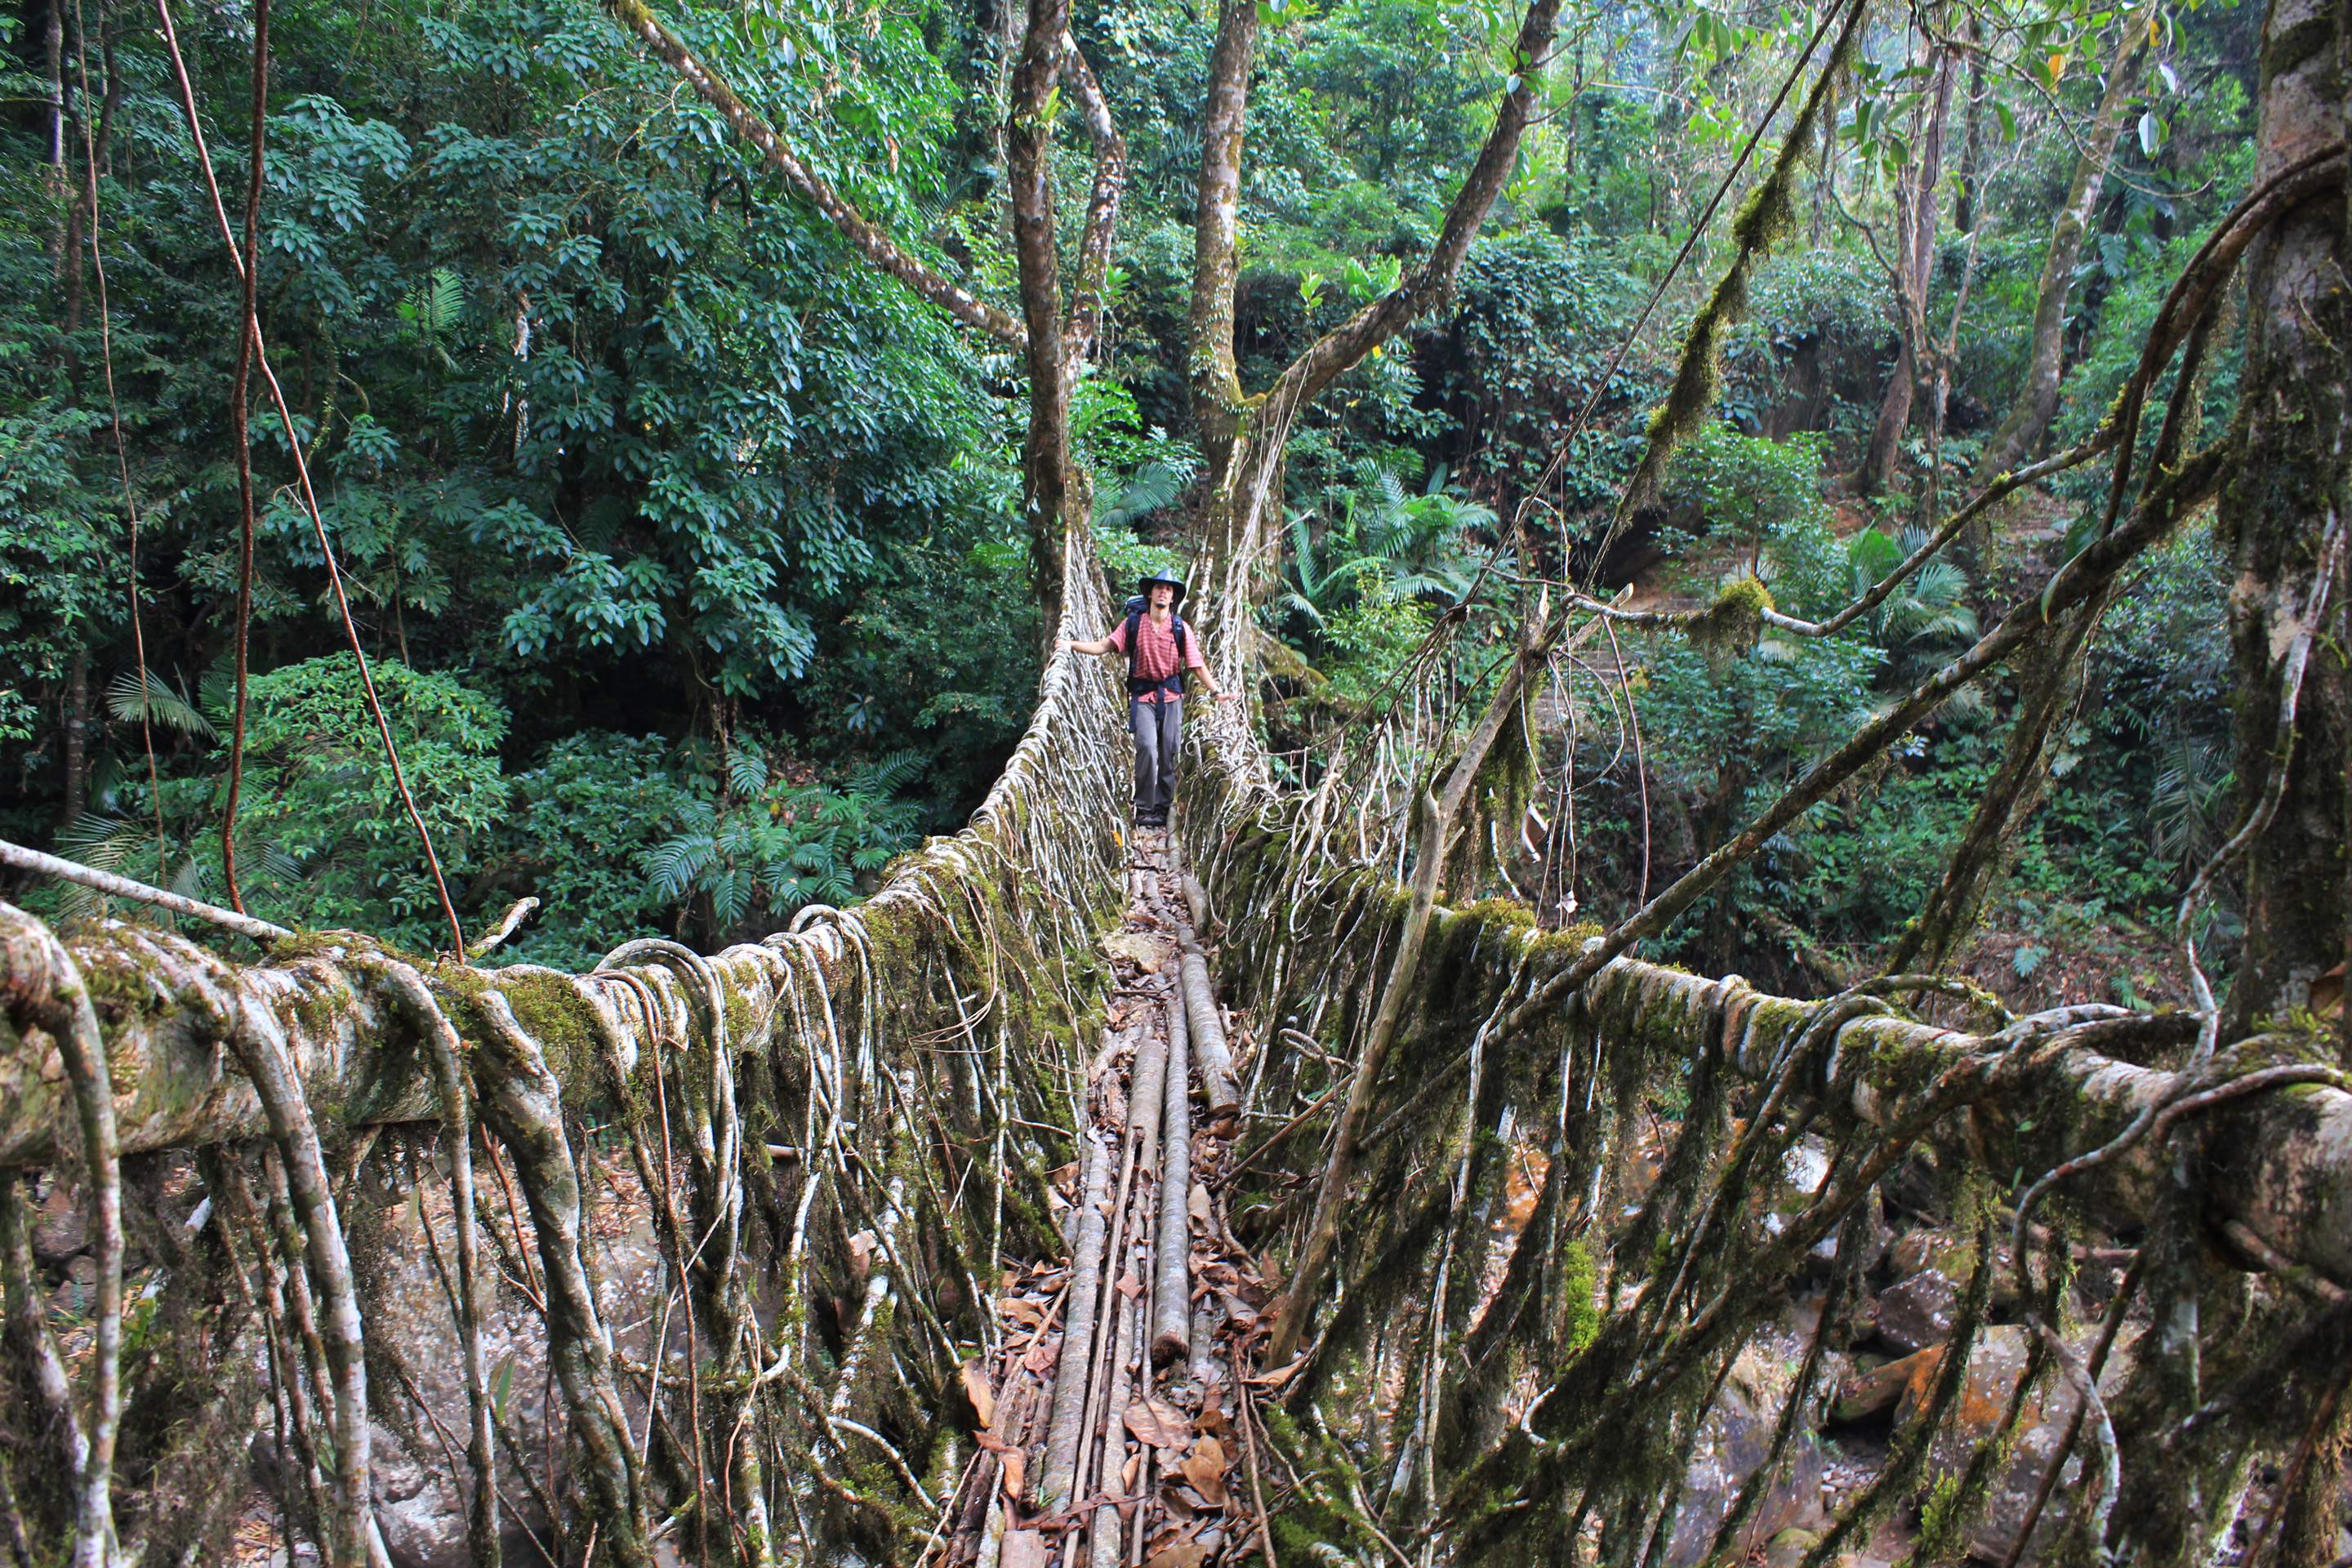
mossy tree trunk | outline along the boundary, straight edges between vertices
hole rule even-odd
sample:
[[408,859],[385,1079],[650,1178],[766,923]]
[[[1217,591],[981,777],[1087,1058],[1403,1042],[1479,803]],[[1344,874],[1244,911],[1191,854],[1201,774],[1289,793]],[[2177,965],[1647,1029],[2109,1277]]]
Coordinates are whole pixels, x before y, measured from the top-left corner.
[[2105,89],[2077,157],[2065,200],[2056,216],[2038,284],[2025,384],[2014,406],[1984,447],[1976,472],[1980,484],[2030,459],[2054,419],[2062,377],[2064,321],[2092,215],[2100,199],[2123,120],[2137,94],[2132,66],[2155,23],[2152,10],[2128,13],[2120,23],[2121,34],[2106,66]]
[[1864,494],[1874,493],[1892,479],[1902,437],[1908,428],[1919,363],[1928,346],[1925,310],[1933,282],[1944,144],[1957,58],[1956,50],[1932,40],[1927,47],[1932,85],[1923,110],[1924,125],[1917,145],[1916,161],[1898,185],[1895,244],[1893,266],[1899,342],[1896,359],[1874,421],[1872,435],[1855,478],[1855,488]]
[[[2230,628],[2234,664],[2236,778],[2250,798],[2285,759],[2284,789],[2269,824],[2250,844],[2245,860],[2245,929],[2224,1031],[2242,1032],[2310,1002],[2315,981],[2345,963],[2352,925],[2352,594],[2345,536],[2352,503],[2352,294],[2347,294],[2347,205],[2340,182],[2285,216],[2247,253],[2248,337],[2236,458],[2219,501],[2216,527],[2231,569]],[[2273,0],[2264,31],[2257,180],[2346,136],[2345,8],[2326,0]],[[2298,635],[2312,639],[2291,734],[2281,730],[2282,658]],[[2340,1011],[2334,1028],[2351,1062],[2352,1036]]]

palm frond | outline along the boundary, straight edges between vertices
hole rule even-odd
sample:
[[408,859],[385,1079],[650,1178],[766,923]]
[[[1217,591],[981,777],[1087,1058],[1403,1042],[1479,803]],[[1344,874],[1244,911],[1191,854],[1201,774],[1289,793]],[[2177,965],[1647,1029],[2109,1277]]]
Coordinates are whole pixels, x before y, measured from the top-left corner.
[[1129,526],[1173,500],[1182,489],[1186,479],[1182,474],[1168,465],[1155,460],[1144,463],[1132,473],[1115,497],[1106,503],[1098,501],[1097,521],[1106,524]]
[[207,741],[217,740],[217,731],[197,708],[168,685],[152,668],[145,671],[143,689],[139,671],[126,670],[119,672],[108,689],[108,710],[118,721],[133,722],[142,721]]

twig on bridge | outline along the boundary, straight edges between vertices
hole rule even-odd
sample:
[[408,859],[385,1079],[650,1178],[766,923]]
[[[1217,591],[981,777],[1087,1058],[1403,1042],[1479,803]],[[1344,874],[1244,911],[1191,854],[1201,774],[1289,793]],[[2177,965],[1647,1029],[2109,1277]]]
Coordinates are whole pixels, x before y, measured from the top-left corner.
[[297,934],[290,929],[124,877],[0,839],[0,866],[70,882],[115,897],[142,902],[206,921],[262,942],[280,941]]

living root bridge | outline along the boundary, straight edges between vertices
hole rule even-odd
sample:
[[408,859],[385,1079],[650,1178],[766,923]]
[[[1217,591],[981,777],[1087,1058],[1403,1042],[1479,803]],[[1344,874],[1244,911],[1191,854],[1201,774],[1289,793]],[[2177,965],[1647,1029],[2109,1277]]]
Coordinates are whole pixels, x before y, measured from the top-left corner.
[[[743,1562],[912,1559],[931,1522],[929,1489],[961,1464],[958,1436],[937,1422],[937,1390],[966,1347],[995,1342],[984,1285],[1010,1232],[1049,1232],[1045,1172],[1064,1160],[1079,1046],[1102,1004],[1086,958],[1118,908],[1124,711],[1097,668],[1071,658],[1051,666],[1031,728],[970,826],[900,861],[876,897],[853,910],[806,910],[787,931],[706,957],[667,941],[630,942],[585,975],[524,964],[494,970],[407,959],[352,932],[302,933],[238,963],[164,929],[114,921],[65,935],[0,904],[0,1202],[16,1207],[33,1167],[79,1191],[98,1237],[120,1238],[116,1206],[157,1190],[164,1166],[201,1182],[204,1268],[133,1256],[175,1338],[217,1324],[216,1366],[242,1374],[266,1340],[292,1516],[333,1563],[386,1561],[368,1474],[368,1422],[475,1433],[465,1466],[478,1561],[520,1490],[540,1533],[594,1544],[596,1563],[650,1563],[657,1538]],[[167,1533],[218,1542],[237,1489],[192,1510],[166,1504],[180,1405],[132,1377],[112,1393],[123,1306],[119,1285],[100,1298],[96,1400],[57,1399],[54,1454],[0,1445],[0,1523],[79,1543],[78,1561],[107,1563]],[[421,1309],[370,1294],[386,1270],[341,1240],[376,1235],[417,1189],[420,1222],[467,1372],[458,1408],[434,1410],[381,1326]],[[529,1441],[483,1384],[481,1325],[498,1312],[542,1321],[563,1436]],[[634,1352],[600,1287],[596,1226],[617,1205],[639,1215],[658,1251]],[[1087,637],[1108,624],[1099,573],[1081,535],[1069,548],[1062,635]],[[28,1264],[4,1258],[11,1314],[41,1300]],[[471,1170],[483,1173],[479,1228],[500,1261],[479,1269],[473,1242]],[[423,1459],[454,1489],[458,1460],[427,1443]],[[130,1468],[102,1469],[119,1416]],[[457,1239],[456,1279],[446,1268],[434,1225]],[[220,1436],[241,1444],[249,1397]],[[28,1338],[36,1373],[58,1362]],[[119,1238],[100,1268],[120,1279]]]
[[[1950,1074],[1974,1084],[1964,1111],[1937,1128],[1969,1162],[2000,1172],[2050,1170],[2112,1142],[2145,1112],[2176,1098],[2181,1075],[2100,1054],[2103,1040],[2140,1051],[2193,1042],[2198,1020],[2190,1014],[2118,1016],[2119,1009],[2086,1007],[2049,1018],[2047,1027],[2005,1040],[1877,1012],[1851,1016],[1826,1037],[1815,1089],[1839,1084],[1842,1097],[1825,1110],[1874,1127],[1894,1126],[1915,1094]],[[2352,1283],[2352,1095],[2330,1080],[2324,1040],[2278,1034],[2241,1047],[2244,1066],[2279,1072],[2283,1088],[2216,1100],[2202,1114],[2208,1137],[2202,1167],[2190,1181],[2208,1197],[2215,1225],[2241,1226],[2277,1256],[2341,1284]],[[1596,1037],[1681,1060],[1716,1055],[1746,1079],[1767,1083],[1818,1018],[1822,1003],[1760,994],[1735,974],[1718,979],[1622,957],[1601,968],[1561,1009]],[[1461,911],[1440,910],[1433,941],[1458,956],[1428,975],[1420,1005],[1429,1032],[1385,1099],[1399,1101],[1462,1076],[1471,1041],[1456,1035],[1448,1056],[1445,1024],[1461,1018],[1465,999],[1530,991],[1580,955],[1585,937],[1540,933],[1524,908],[1498,900]],[[2119,1227],[2145,1221],[2172,1180],[2157,1143],[2146,1141],[2085,1172],[2074,1194]],[[1314,896],[1332,928],[1352,932],[1351,942],[1378,947],[1407,902],[1404,888],[1357,870],[1329,879]],[[2305,1081],[2286,1081],[2298,1063],[2315,1069]],[[1220,882],[1221,908],[1230,908],[1236,888]]]
[[[1555,1561],[1597,1524],[1608,1563],[1687,1563],[1762,1543],[1741,1535],[1811,1434],[1830,1363],[1858,1336],[1843,1323],[1885,1243],[1881,1186],[1915,1152],[1935,1154],[1926,1210],[1963,1232],[1968,1264],[1944,1365],[1880,1476],[1833,1521],[1817,1563],[1856,1546],[1872,1521],[1944,1480],[1959,1485],[1937,1529],[1977,1529],[1994,1472],[1937,1473],[1929,1456],[1958,1418],[1970,1344],[2022,1331],[2032,1357],[1999,1433],[1971,1435],[1972,1451],[2006,1456],[2032,1390],[2103,1388],[2063,1436],[2087,1479],[2045,1500],[2044,1544],[2063,1528],[2120,1552],[2224,1528],[2245,1496],[2250,1454],[2287,1452],[2313,1409],[2306,1297],[2336,1301],[2352,1275],[2352,1096],[2325,1039],[2285,1030],[2235,1042],[2191,1066],[2199,1020],[2091,1005],[2013,1020],[1979,992],[1921,976],[1803,1002],[1626,957],[1606,963],[1553,1005],[1536,1000],[1588,952],[1594,930],[1541,932],[1523,905],[1497,900],[1435,914],[1396,1046],[1372,1093],[1330,1285],[1314,1300],[1277,1441],[1328,1477],[1291,1505],[1303,1527],[1353,1540],[1369,1496],[1391,1538],[1420,1530],[1461,1561]],[[1226,973],[1255,1016],[1291,1025],[1251,1086],[1244,1114],[1280,1134],[1238,1146],[1230,1201],[1238,1234],[1276,1259],[1296,1246],[1326,1167],[1317,1152],[1356,1063],[1413,896],[1377,869],[1301,863],[1307,836],[1244,754],[1209,736],[1184,787],[1188,847],[1224,928]],[[1695,1454],[1721,1454],[1727,1377],[1753,1355],[1800,1378],[1759,1394],[1772,1455],[1722,1495],[1685,1500]],[[2103,1225],[2138,1237],[2144,1265],[2080,1298],[2068,1250]],[[2086,1331],[2110,1299],[2173,1326],[2117,1345]],[[1970,1026],[1942,1028],[1900,1008],[1926,995]],[[2257,1387],[2288,1390],[2265,1412]]]

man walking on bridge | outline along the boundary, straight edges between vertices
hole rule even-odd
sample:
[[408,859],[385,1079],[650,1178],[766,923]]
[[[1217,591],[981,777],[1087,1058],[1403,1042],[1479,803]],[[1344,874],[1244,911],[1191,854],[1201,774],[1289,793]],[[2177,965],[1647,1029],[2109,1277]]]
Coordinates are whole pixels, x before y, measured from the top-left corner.
[[1239,694],[1219,690],[1202,655],[1195,634],[1177,612],[1187,590],[1183,583],[1163,571],[1139,581],[1138,595],[1129,601],[1124,620],[1106,638],[1060,641],[1060,648],[1094,656],[1118,652],[1127,655],[1130,727],[1136,744],[1134,821],[1139,827],[1165,827],[1171,803],[1181,733],[1185,670],[1197,671],[1213,700],[1229,701]]

